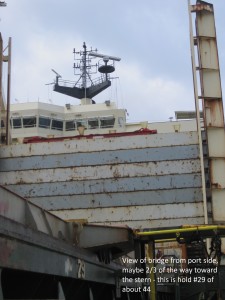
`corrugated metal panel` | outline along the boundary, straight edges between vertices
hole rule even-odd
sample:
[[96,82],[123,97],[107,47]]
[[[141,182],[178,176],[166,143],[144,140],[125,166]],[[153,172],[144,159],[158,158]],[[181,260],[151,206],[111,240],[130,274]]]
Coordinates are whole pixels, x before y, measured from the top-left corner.
[[184,188],[201,187],[201,176],[198,174],[185,174],[181,175],[175,175],[140,177],[127,178],[109,179],[102,179],[79,181],[64,182],[60,182],[36,184],[30,184],[10,185],[6,186],[11,190],[20,195],[23,193],[24,197],[50,196],[65,195],[82,194],[108,193],[127,192],[153,190],[175,189]]
[[185,203],[202,202],[202,194],[200,188],[180,188],[180,189],[144,191],[136,191],[128,193],[121,192],[113,193],[94,194],[72,195],[66,195],[50,197],[32,197],[31,201],[41,206],[47,210],[53,210],[88,208],[109,207],[132,206],[139,205],[144,206],[161,204],[178,203]]
[[[199,224],[204,222],[201,183],[201,174],[197,133],[183,133],[148,135],[106,139],[65,141],[54,143],[50,143],[18,145],[10,148],[10,155],[6,155],[5,149],[0,150],[6,156],[0,158],[0,183],[6,184],[8,188],[49,210],[54,211],[61,216],[71,219],[88,219],[89,223],[126,224],[136,228],[148,226],[149,227],[180,225],[190,223]],[[23,156],[19,155],[23,152]]]
[[128,136],[113,138],[104,138],[99,137],[91,139],[69,140],[58,142],[54,142],[35,144],[21,144],[4,147],[0,147],[0,158],[14,157],[18,157],[39,156],[41,152],[46,155],[60,154],[65,153],[76,153],[103,151],[127,149],[138,149],[152,147],[150,148],[159,147],[167,147],[181,145],[194,145],[198,143],[197,137],[195,132],[189,132],[181,133],[177,134],[171,133],[153,135],[131,136],[133,137]]
[[[203,213],[201,203],[184,203],[182,204],[156,205],[149,206],[147,211],[145,206],[120,207],[104,208],[99,208],[98,210],[86,209],[85,210],[79,209],[76,210],[76,218],[81,219],[86,215],[86,219],[93,223],[99,222],[103,223],[108,222],[116,222],[123,221],[124,219],[129,221],[144,220],[172,219],[177,219],[179,211],[179,218],[196,217],[201,216]],[[54,212],[58,216],[64,215],[66,219],[73,219],[74,215],[73,211],[68,210]]]
[[166,147],[156,148],[134,149],[95,152],[91,152],[91,143],[89,144],[90,152],[52,155],[48,155],[44,154],[39,156],[29,157],[14,158],[0,159],[0,168],[1,172],[7,171],[30,170],[57,168],[64,168],[74,166],[78,167],[81,166],[92,166],[110,164],[117,164],[132,163],[153,161],[157,162],[167,160],[192,159],[198,158],[199,155],[198,150],[198,146],[194,145],[186,146]]
[[125,163],[106,165],[93,166],[77,167],[50,169],[45,169],[21,171],[5,172],[0,173],[0,180],[2,184],[6,185],[26,183],[32,183],[73,181],[92,180],[99,178],[112,178],[135,177],[142,177],[147,176],[150,174],[158,175],[177,174],[181,174],[185,173],[188,174],[200,172],[200,165],[198,159],[189,160],[145,162],[139,163],[141,162],[127,164]]

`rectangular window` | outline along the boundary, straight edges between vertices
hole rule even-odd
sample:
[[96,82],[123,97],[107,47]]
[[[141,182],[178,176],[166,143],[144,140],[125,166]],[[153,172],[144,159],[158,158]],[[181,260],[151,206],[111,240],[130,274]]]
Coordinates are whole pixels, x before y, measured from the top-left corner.
[[22,125],[21,118],[12,118],[12,122],[13,128],[22,128]]
[[109,117],[102,117],[100,120],[100,124],[101,128],[110,128],[114,127],[115,119],[112,115],[112,118],[111,116]]
[[34,116],[32,117],[23,117],[23,127],[25,128],[32,127],[36,127],[36,117]]
[[40,115],[39,120],[39,127],[42,128],[50,128],[50,120],[51,122],[50,118],[46,117],[41,117]]
[[61,120],[52,119],[52,122],[51,129],[55,130],[59,130],[62,131],[63,129],[63,121]]
[[73,120],[69,121],[66,121],[65,127],[66,125],[66,131],[72,131],[76,129],[75,125],[75,121]]
[[99,120],[96,118],[92,118],[94,119],[88,119],[88,128],[90,129],[94,129],[99,128]]

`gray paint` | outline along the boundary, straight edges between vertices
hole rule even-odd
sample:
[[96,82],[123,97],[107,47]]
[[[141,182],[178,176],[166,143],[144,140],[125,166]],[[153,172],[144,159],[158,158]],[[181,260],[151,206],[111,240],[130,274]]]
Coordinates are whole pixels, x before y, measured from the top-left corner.
[[141,191],[126,193],[122,192],[114,193],[93,194],[77,195],[68,195],[49,197],[36,197],[30,198],[31,201],[42,207],[47,210],[51,210],[88,208],[109,207],[133,206],[137,205],[148,205],[165,204],[174,203],[197,202],[202,202],[202,194],[200,188],[183,188],[181,189],[162,190],[146,191]]
[[129,150],[107,151],[83,153],[62,154],[45,156],[45,154],[37,156],[31,157],[10,158],[6,159],[4,158],[0,159],[0,168],[1,172],[10,171],[36,169],[61,168],[69,167],[74,166],[92,166],[108,164],[115,164],[141,162],[155,161],[155,162],[167,160],[171,160],[194,159],[199,157],[198,146],[194,145],[188,146],[167,147],[157,148],[133,149]]
[[6,184],[9,189],[27,198],[46,209],[53,211],[59,216],[66,219],[87,219],[92,223],[115,224],[123,224],[138,228],[146,225],[155,227],[179,225],[191,223],[199,224],[204,222],[203,211],[201,177],[198,141],[196,132],[189,133],[161,134],[107,139],[103,138],[74,140],[50,143],[19,145],[14,148],[10,146],[10,155],[6,153],[5,146],[0,151],[3,155],[0,160],[0,183]]
[[61,195],[86,194],[105,193],[128,192],[139,191],[154,190],[175,189],[184,188],[201,187],[201,178],[199,174],[184,174],[182,175],[174,175],[141,177],[112,179],[102,179],[87,181],[63,182],[48,183],[32,184],[10,185],[9,184],[8,188],[16,193],[21,194],[22,192],[24,197],[46,196],[48,195],[54,196]]

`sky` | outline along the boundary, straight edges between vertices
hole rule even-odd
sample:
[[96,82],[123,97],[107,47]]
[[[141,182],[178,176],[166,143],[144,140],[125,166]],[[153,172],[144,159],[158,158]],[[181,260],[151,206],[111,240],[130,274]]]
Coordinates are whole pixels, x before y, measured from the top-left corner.
[[[142,0],[138,1],[130,0],[117,1],[112,0],[5,0],[7,7],[0,7],[0,31],[6,48],[9,37],[12,37],[12,60],[11,103],[37,101],[65,105],[66,103],[79,104],[79,100],[52,91],[53,86],[48,84],[54,82],[55,76],[51,69],[55,70],[65,79],[74,81],[78,78],[74,76],[73,67],[74,60],[73,49],[82,50],[83,41],[89,47],[97,48],[100,53],[120,57],[121,61],[116,63],[116,70],[113,76],[118,78],[113,80],[111,87],[93,99],[98,103],[109,99],[116,102],[119,107],[127,109],[128,114],[127,118],[129,122],[147,121],[151,122],[160,121],[167,121],[170,117],[174,117],[174,111],[181,110],[194,110],[194,99],[190,47],[188,5],[186,0]],[[225,89],[225,0],[210,0],[214,5],[222,85]],[[4,72],[4,84],[7,78],[6,72]]]

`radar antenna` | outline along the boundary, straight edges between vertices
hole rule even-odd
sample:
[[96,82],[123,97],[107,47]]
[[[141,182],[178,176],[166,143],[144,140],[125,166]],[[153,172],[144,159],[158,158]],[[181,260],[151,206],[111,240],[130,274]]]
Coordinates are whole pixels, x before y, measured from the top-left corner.
[[[87,50],[87,47],[84,41],[82,51],[73,50],[74,56],[75,61],[73,66],[74,70],[74,75],[79,76],[76,82],[67,81],[58,79],[62,77],[55,71],[52,68],[52,70],[56,75],[56,81],[54,87],[54,91],[79,99],[86,98],[93,99],[91,98],[95,96],[110,86],[111,86],[111,82],[108,74],[115,71],[114,61],[120,61],[120,58],[103,54],[97,53],[97,49],[93,50]],[[94,79],[91,77],[99,71],[102,75],[99,77]],[[101,58],[98,63],[93,64],[91,60],[96,58]]]
[[[98,70],[101,74],[102,73],[106,74],[106,78],[107,80],[108,76],[107,74],[111,73],[115,71],[114,62],[115,61],[120,61],[121,59],[121,58],[98,53],[96,52],[90,52],[89,55],[95,57],[102,58],[102,60],[104,63],[103,65],[100,60]],[[108,64],[110,60],[113,61],[113,64]]]

